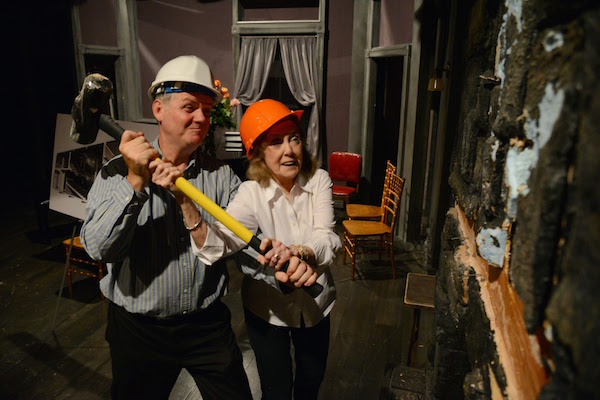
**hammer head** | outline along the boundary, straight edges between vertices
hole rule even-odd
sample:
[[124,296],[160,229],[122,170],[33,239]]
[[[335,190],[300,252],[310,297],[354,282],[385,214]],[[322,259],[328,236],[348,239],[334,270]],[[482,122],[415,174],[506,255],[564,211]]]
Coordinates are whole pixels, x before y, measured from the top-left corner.
[[80,92],[74,101],[71,112],[73,123],[71,127],[70,136],[76,142],[82,144],[88,144],[93,143],[96,139],[99,128],[99,119],[102,114],[109,114],[109,99],[113,92],[113,86],[111,81],[106,77],[98,73],[94,73],[87,76],[84,81]]

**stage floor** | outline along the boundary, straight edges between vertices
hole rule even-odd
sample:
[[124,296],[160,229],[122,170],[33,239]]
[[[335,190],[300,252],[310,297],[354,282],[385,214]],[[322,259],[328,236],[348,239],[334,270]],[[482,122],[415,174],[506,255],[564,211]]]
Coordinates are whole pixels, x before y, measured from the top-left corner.
[[[91,278],[75,275],[72,298],[69,297],[65,281],[62,297],[58,297],[65,267],[65,256],[61,241],[70,237],[74,226],[79,227],[79,220],[50,210],[40,216],[32,206],[18,206],[4,210],[0,230],[0,295],[2,307],[0,311],[0,399],[110,399],[111,366],[108,346],[104,338],[106,322],[106,301],[101,300],[96,282]],[[390,382],[399,369],[405,369],[413,315],[412,309],[405,307],[403,301],[406,273],[423,271],[422,246],[399,243],[395,251],[397,280],[392,280],[391,266],[375,256],[362,256],[357,262],[356,281],[350,281],[350,265],[343,265],[341,252],[332,270],[337,290],[337,301],[331,315],[331,343],[326,376],[320,392],[319,399],[390,399],[403,397]],[[260,387],[253,354],[245,330],[240,293],[241,275],[234,265],[230,264],[231,282],[229,295],[223,300],[232,311],[232,324],[245,359],[245,365],[255,399],[260,399]],[[422,387],[427,350],[433,323],[433,312],[425,311],[421,313],[419,341],[411,370],[419,373],[406,374],[407,379],[419,379],[411,387]],[[183,371],[171,395],[172,399],[201,399],[192,379]],[[337,210],[340,221],[344,216]]]

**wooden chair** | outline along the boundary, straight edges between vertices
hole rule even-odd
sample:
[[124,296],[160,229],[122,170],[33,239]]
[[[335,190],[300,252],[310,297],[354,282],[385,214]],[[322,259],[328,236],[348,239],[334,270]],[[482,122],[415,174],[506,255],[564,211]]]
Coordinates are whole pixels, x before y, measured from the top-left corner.
[[[358,194],[362,165],[362,157],[358,154],[346,152],[334,152],[330,155],[329,162],[329,174],[334,184],[332,188],[333,200],[342,200],[345,206],[352,198]],[[344,181],[344,185],[339,183]]]
[[351,279],[354,280],[355,261],[356,257],[360,250],[364,250],[363,252],[377,251],[381,260],[381,252],[385,251],[386,255],[391,261],[393,279],[395,279],[394,248],[393,246],[394,230],[398,215],[404,179],[394,174],[390,178],[388,187],[385,192],[384,200],[383,211],[380,221],[358,220],[344,220],[342,224],[344,229],[344,248],[343,263],[346,264],[346,255],[350,256],[352,264],[351,275]]
[[[71,238],[66,239],[62,242],[67,256],[67,277],[69,293],[70,297],[73,298],[72,283],[72,274],[75,273],[98,279],[99,282],[104,275],[105,267],[105,263],[91,259],[84,249],[79,236],[77,236],[73,239],[73,243],[71,253],[69,258],[69,249],[71,242]],[[104,295],[100,293],[102,300],[104,300]]]
[[384,185],[381,198],[381,202],[380,206],[368,204],[346,204],[346,214],[349,220],[355,219],[380,220],[383,213],[384,199],[386,189],[389,184],[389,180],[396,172],[396,166],[389,161],[388,159],[386,168],[386,172],[384,180]]

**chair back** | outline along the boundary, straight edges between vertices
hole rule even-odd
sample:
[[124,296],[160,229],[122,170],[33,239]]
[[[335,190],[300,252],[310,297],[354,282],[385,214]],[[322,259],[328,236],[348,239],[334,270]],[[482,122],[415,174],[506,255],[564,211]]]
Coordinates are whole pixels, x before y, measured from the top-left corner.
[[329,162],[329,175],[333,181],[343,181],[357,185],[360,181],[362,164],[362,158],[359,154],[347,152],[334,152],[330,155]]
[[382,194],[381,202],[381,206],[382,210],[384,206],[384,201],[386,193],[386,191],[389,186],[389,179],[390,181],[392,174],[393,176],[396,172],[396,165],[392,164],[390,160],[387,160],[386,171],[384,180],[384,184]]
[[381,222],[389,226],[392,232],[394,231],[399,209],[405,179],[393,174],[390,177],[383,201],[383,212]]

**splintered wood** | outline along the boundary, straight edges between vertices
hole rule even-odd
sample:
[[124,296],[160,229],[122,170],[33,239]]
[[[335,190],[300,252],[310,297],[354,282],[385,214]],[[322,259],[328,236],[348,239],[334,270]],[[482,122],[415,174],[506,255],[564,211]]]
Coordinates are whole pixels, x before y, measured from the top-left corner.
[[[480,294],[490,324],[490,328],[496,347],[500,366],[490,366],[490,372],[501,368],[506,378],[507,386],[505,395],[510,399],[536,399],[542,387],[547,381],[546,373],[540,360],[539,347],[533,335],[529,335],[526,329],[523,314],[523,304],[509,281],[508,274],[508,268],[499,269],[490,267],[486,261],[478,255],[474,229],[472,225],[458,205],[449,211],[458,219],[464,242],[457,248],[454,256],[457,262],[465,267],[465,274],[469,274],[469,266],[473,269],[481,290]],[[465,279],[464,298],[468,303],[467,279]],[[490,379],[490,384],[494,383],[497,379]]]

